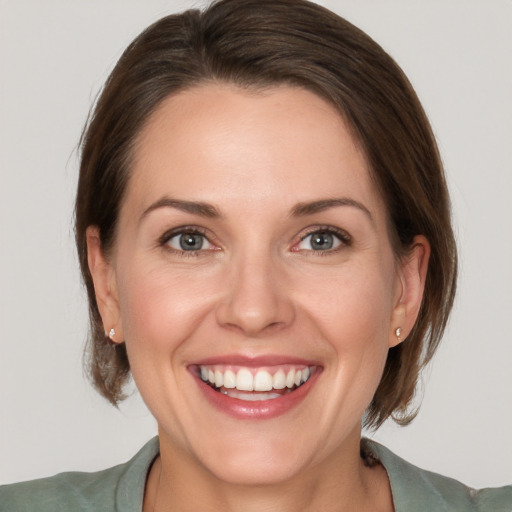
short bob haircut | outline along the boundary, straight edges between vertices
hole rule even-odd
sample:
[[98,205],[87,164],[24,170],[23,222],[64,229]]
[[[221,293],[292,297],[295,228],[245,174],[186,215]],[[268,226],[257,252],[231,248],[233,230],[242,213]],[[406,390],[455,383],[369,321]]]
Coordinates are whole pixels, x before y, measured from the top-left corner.
[[131,377],[125,344],[112,348],[104,331],[87,262],[86,229],[93,224],[99,228],[102,247],[107,257],[115,242],[118,216],[130,173],[136,139],[147,120],[165,98],[182,90],[203,84],[221,82],[256,91],[282,85],[302,87],[322,97],[337,109],[364,150],[373,180],[387,207],[390,237],[397,260],[406,257],[415,235],[423,234],[431,243],[431,254],[423,301],[416,324],[404,342],[390,349],[382,378],[365,417],[366,427],[378,428],[391,415],[399,424],[407,424],[416,414],[411,405],[420,372],[433,356],[446,325],[455,294],[457,267],[457,252],[451,222],[450,202],[439,152],[426,115],[410,83],[393,59],[365,33],[325,8],[305,0],[222,0],[213,2],[205,11],[191,10],[162,18],[144,31],[128,46],[106,82],[82,135],[80,173],[76,201],[76,240],[81,269],[87,290],[90,310],[90,333],[86,353],[86,364],[92,381],[99,392],[115,405],[124,398],[123,387]]

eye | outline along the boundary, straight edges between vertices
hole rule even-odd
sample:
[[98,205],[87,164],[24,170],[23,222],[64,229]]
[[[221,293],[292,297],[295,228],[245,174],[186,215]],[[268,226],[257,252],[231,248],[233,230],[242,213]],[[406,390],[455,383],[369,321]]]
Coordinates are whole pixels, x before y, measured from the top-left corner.
[[196,231],[182,231],[182,232],[173,234],[164,240],[164,244],[173,249],[179,251],[184,251],[188,252],[206,250],[211,250],[215,248],[213,244],[212,245],[204,234]]
[[314,251],[329,251],[337,249],[343,244],[347,245],[350,243],[350,239],[347,235],[326,229],[321,229],[309,233],[301,238],[300,242],[296,245],[296,250],[301,251],[301,250]]

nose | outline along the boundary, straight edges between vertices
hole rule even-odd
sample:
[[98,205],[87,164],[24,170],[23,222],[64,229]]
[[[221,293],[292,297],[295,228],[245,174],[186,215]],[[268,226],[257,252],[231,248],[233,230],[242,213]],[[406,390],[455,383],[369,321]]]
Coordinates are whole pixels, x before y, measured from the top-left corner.
[[227,273],[226,292],[217,307],[217,320],[221,326],[239,330],[247,337],[258,337],[264,333],[281,329],[287,327],[293,322],[295,315],[293,304],[286,281],[283,269],[269,256],[239,257],[236,262],[232,262]]

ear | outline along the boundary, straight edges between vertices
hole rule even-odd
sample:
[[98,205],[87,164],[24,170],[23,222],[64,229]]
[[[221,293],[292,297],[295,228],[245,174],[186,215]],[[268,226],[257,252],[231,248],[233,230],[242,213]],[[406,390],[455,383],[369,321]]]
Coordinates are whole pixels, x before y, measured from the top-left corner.
[[115,329],[115,334],[109,337],[114,343],[120,343],[124,341],[124,335],[121,320],[117,285],[114,268],[105,255],[102,248],[99,230],[98,226],[89,226],[86,231],[86,235],[88,262],[89,268],[93,281],[96,299],[102,320],[105,332],[108,336],[111,329]]
[[[428,268],[428,264],[431,251],[429,241],[422,235],[418,235],[414,239],[408,254],[403,257],[399,263],[398,273],[399,283],[395,306],[392,314],[389,338],[389,347],[393,347],[404,341],[411,331],[416,321],[422,302]],[[399,327],[399,335],[396,334]]]

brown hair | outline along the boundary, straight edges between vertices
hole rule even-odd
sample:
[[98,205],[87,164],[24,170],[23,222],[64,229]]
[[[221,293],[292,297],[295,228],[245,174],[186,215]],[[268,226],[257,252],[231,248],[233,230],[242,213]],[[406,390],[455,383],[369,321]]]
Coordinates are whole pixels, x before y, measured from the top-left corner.
[[389,351],[383,376],[366,416],[366,424],[376,428],[390,416],[404,425],[415,415],[408,412],[420,371],[433,356],[445,327],[454,298],[457,266],[456,248],[451,223],[449,198],[439,154],[429,122],[407,78],[389,55],[366,34],[327,9],[304,0],[219,0],[203,11],[193,10],[163,18],[142,32],[127,48],[109,77],[82,136],[80,173],[76,203],[76,240],[81,267],[89,298],[91,329],[87,355],[91,378],[98,390],[114,405],[123,398],[123,386],[129,377],[129,363],[124,345],[112,349],[105,335],[88,267],[85,231],[91,224],[99,227],[102,246],[107,255],[114,242],[117,219],[129,175],[134,142],[144,123],[164,98],[180,90],[210,81],[220,81],[257,89],[280,84],[297,85],[316,93],[334,105],[352,128],[366,153],[374,180],[387,206],[392,240],[397,259],[406,254],[415,235],[422,234],[429,240],[432,250],[423,301],[417,321],[407,340]]

